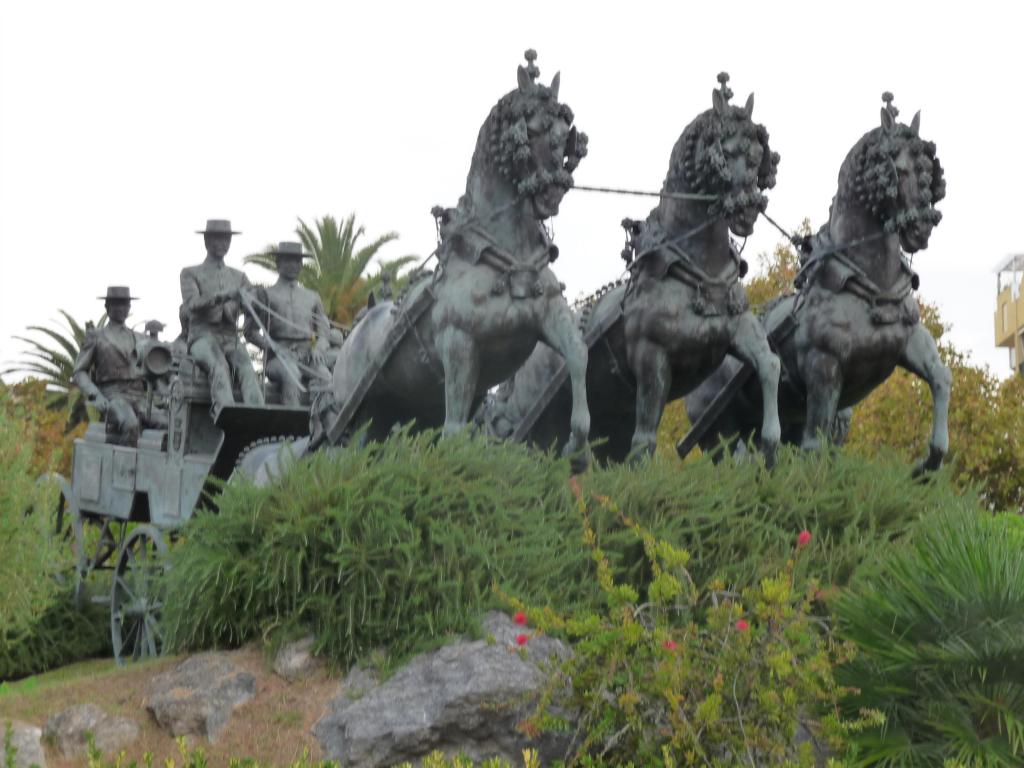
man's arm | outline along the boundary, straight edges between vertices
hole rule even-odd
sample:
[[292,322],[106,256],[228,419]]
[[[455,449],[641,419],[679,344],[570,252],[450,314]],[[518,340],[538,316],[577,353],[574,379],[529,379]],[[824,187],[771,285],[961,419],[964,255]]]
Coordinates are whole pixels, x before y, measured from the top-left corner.
[[321,298],[318,293],[314,292],[315,298],[312,319],[312,329],[315,335],[313,350],[314,361],[326,365],[326,354],[330,346],[331,332],[330,322],[326,315]]
[[[246,310],[243,327],[243,334],[246,341],[263,350],[267,349],[269,342],[264,336],[255,317],[250,312]],[[248,290],[258,304],[253,305],[264,327],[268,326],[268,315],[263,306],[270,303],[265,290],[261,287],[253,291],[251,285],[248,285]],[[249,280],[245,279],[241,290],[245,291]]]
[[96,337],[97,331],[89,331],[86,335],[75,363],[72,379],[86,397],[87,401],[98,409],[101,413],[105,412],[107,405],[107,399],[92,380],[90,373],[95,355]]
[[181,270],[180,277],[180,284],[182,300],[186,312],[190,317],[194,312],[211,307],[228,299],[232,292],[219,292],[206,296],[202,296],[197,277],[189,268]]

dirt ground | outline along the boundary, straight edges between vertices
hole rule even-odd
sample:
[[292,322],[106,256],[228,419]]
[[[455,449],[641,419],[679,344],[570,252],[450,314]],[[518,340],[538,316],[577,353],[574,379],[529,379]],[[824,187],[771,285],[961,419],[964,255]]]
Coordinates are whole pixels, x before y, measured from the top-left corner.
[[[213,744],[199,737],[188,737],[188,745],[202,747],[213,766],[226,765],[231,757],[249,757],[270,765],[285,765],[301,757],[305,749],[315,759],[320,757],[319,746],[309,731],[339,688],[339,683],[322,670],[301,682],[290,684],[272,672],[270,662],[260,649],[250,647],[225,653],[232,662],[252,673],[256,679],[256,695],[233,712],[227,725]],[[178,663],[184,657],[170,657],[118,668],[112,660],[99,660],[80,663],[0,688],[0,724],[14,718],[43,728],[48,718],[73,705],[92,702],[108,713],[133,719],[139,727],[139,739],[125,749],[128,759],[141,760],[144,753],[152,752],[155,765],[162,765],[167,757],[181,764],[178,745],[168,733],[159,727],[143,706],[145,689],[150,679]],[[56,750],[46,747],[48,768],[68,768],[85,765],[85,757],[64,760]]]

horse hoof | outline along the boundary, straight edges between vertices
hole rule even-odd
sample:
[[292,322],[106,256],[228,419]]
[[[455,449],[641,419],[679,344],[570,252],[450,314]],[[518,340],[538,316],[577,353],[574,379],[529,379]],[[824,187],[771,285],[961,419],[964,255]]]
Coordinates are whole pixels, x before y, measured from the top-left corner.
[[573,475],[581,474],[586,472],[590,465],[590,451],[588,446],[581,449],[569,450],[570,446],[566,446],[564,454],[569,458],[571,471]]

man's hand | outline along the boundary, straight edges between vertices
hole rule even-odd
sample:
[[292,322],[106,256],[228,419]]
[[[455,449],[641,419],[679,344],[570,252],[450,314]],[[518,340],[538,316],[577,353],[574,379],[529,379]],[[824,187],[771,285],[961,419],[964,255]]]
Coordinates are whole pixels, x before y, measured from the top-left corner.
[[225,303],[234,299],[238,296],[238,290],[228,289],[226,290],[219,291],[214,295],[215,303]]
[[96,393],[88,398],[89,404],[96,408],[101,415],[105,414],[109,407],[109,401],[102,393]]

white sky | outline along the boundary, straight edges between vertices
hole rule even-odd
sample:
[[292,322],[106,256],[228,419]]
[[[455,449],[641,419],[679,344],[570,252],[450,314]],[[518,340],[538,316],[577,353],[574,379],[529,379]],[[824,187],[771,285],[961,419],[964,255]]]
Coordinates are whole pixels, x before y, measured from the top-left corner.
[[[10,338],[29,324],[48,324],[62,307],[81,319],[98,316],[107,284],[128,284],[138,297],[132,321],[160,318],[176,336],[179,270],[204,258],[200,229],[207,218],[229,218],[244,234],[234,239],[229,264],[277,240],[292,239],[296,219],[356,212],[369,237],[394,229],[402,236],[381,255],[427,254],[435,247],[431,205],[453,205],[462,193],[478,128],[497,99],[513,87],[524,49],[537,48],[543,82],[562,70],[561,94],[590,138],[590,154],[575,173],[578,183],[658,190],[674,143],[686,124],[710,105],[717,72],[728,70],[737,102],[756,92],[755,118],[766,125],[782,161],[767,212],[788,227],[809,216],[815,228],[825,220],[842,159],[855,141],[878,122],[881,91],[892,90],[903,121],[922,109],[922,136],[935,141],[948,178],[943,221],[915,261],[925,298],[938,302],[957,343],[1001,375],[1008,374],[1006,352],[993,347],[994,265],[1011,252],[1024,249],[1024,224],[1020,212],[1024,157],[1016,131],[1023,124],[1020,6],[1016,3],[812,2],[647,3],[333,2],[6,2],[0,3],[0,335],[0,364],[16,359],[23,347]],[[622,216],[643,217],[653,201],[575,191],[568,195],[553,226],[562,255],[555,267],[571,299],[621,274]],[[744,254],[752,260],[779,240],[762,219]]]

